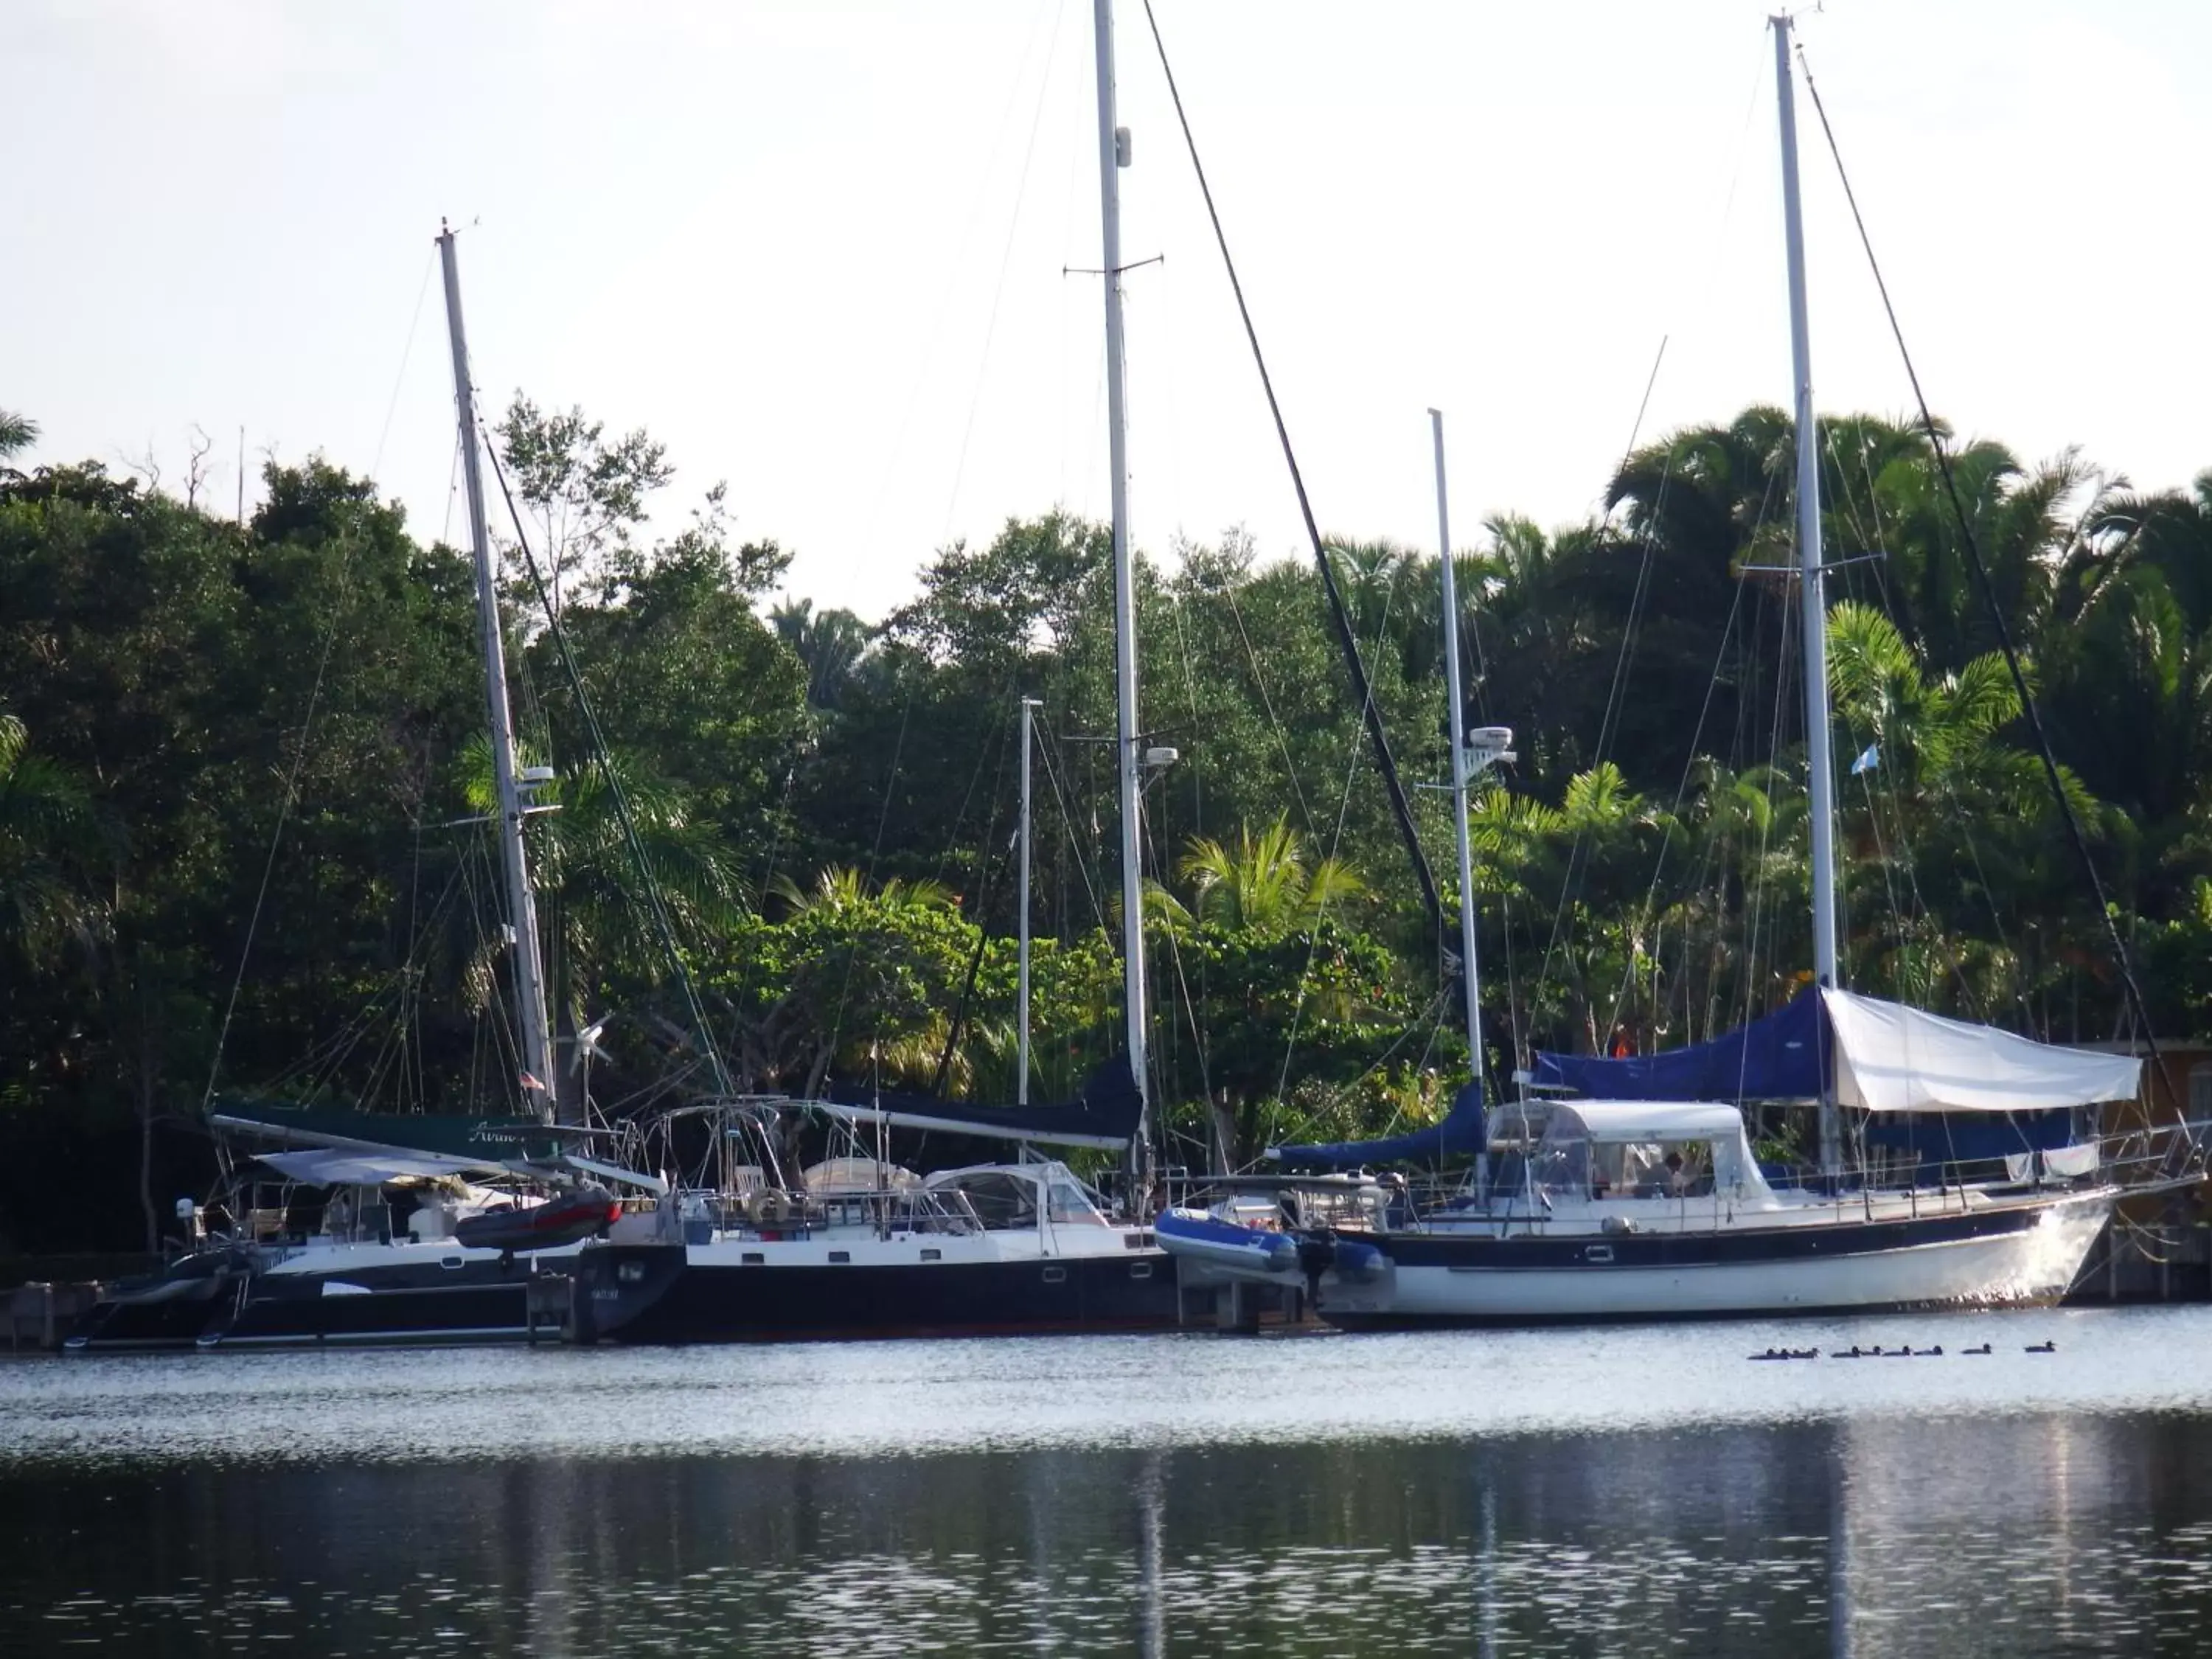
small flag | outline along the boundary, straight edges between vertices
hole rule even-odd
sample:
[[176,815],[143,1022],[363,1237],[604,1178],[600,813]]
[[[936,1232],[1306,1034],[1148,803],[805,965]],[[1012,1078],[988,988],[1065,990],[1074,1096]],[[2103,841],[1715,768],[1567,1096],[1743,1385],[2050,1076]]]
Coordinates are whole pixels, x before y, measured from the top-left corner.
[[527,1072],[520,1073],[520,1083],[524,1088],[546,1093],[546,1085]]
[[1851,775],[1855,776],[1874,769],[1880,763],[1879,744],[1871,744],[1854,761],[1850,769]]

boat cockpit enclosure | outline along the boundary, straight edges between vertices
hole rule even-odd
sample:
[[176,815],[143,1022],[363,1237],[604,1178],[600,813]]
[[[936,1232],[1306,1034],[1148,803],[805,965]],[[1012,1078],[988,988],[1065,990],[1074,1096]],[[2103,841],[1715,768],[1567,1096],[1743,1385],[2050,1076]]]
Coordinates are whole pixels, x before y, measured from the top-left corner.
[[1577,1101],[1553,1103],[1530,1164],[1531,1187],[1548,1202],[1725,1197],[1741,1206],[1771,1202],[1772,1194],[1757,1164],[1738,1109],[1724,1103]]
[[981,1165],[939,1172],[927,1178],[926,1188],[933,1193],[963,1194],[987,1229],[1033,1228],[1039,1224],[1040,1216],[1055,1225],[1110,1225],[1104,1200],[1061,1163],[1046,1161],[1029,1164]]

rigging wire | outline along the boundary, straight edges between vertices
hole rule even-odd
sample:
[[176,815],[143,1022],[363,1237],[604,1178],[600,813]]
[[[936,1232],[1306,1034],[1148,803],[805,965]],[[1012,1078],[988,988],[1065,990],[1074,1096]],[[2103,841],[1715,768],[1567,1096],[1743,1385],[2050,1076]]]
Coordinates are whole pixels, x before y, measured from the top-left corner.
[[993,764],[993,788],[985,797],[980,866],[988,862],[1000,785],[1004,781],[1012,731],[1019,723],[1008,701],[1013,695],[1019,675],[1018,667],[1012,668],[987,705],[992,711],[988,736],[978,749],[975,764],[937,860],[934,878],[942,883],[951,866],[956,849],[961,849],[962,834],[969,810],[975,804],[983,771]]
[[516,535],[518,550],[548,622],[548,629],[574,693],[596,760],[607,785],[628,848],[635,863],[654,923],[668,957],[717,1089],[725,1095],[735,1092],[674,933],[624,788],[546,583],[532,551],[497,447],[485,433],[481,434]]
[[437,257],[434,240],[426,258],[398,367],[368,476],[374,479],[378,475],[404,382],[404,378]]
[[1068,801],[1073,789],[1073,780],[1069,780],[1066,793],[1063,793],[1060,781],[1053,763],[1050,744],[1039,744],[1037,753],[1059,809],[1066,839],[1075,854],[1072,861],[1081,880],[1097,925],[1103,929],[1109,924],[1106,908],[1097,884],[1093,884],[1090,860],[1084,854],[1084,847],[1079,834],[1079,826]]
[[[1880,779],[1860,774],[1863,794],[1900,950],[1908,948],[1907,915],[1932,926],[1936,916],[1917,879],[1918,854],[1904,808],[1904,782],[1893,768],[1879,768]],[[1885,572],[1890,551],[1883,545],[1879,498],[1867,463],[1864,432],[1858,447],[1861,479],[1866,490],[1869,525],[1862,523],[1850,492],[1850,472],[1832,424],[1820,434],[1840,484],[1833,506],[1844,514],[1860,544],[1875,551],[1869,575],[1885,614],[1894,615]],[[1960,988],[1962,1009],[1978,1019],[1986,1019],[1986,1007],[1979,993],[1966,976],[1963,960],[1954,952],[1944,951],[1941,961]],[[1894,840],[1912,903],[1910,909],[1899,900],[1895,866],[1888,848],[1882,844],[1878,806],[1886,797],[1895,829]],[[2010,953],[2002,918],[1983,875],[1983,896],[1989,901],[1991,920],[2002,950]],[[1957,823],[1979,873],[1980,861],[1971,832],[1971,819],[1962,816]],[[1856,567],[1843,573],[1846,586],[1856,587]]]
[[1146,19],[1260,378],[1320,574],[1339,646],[1359,702],[1361,716],[1376,754],[1395,819],[1433,926],[1440,939],[1446,927],[1440,893],[1420,842],[1415,821],[1382,726],[1380,708],[1373,694],[1316,520],[1224,230],[1151,1],[1144,0]]
[[996,807],[1006,778],[1011,744],[1005,741],[1017,722],[1011,710],[1001,708],[997,731],[998,762],[982,823],[981,848],[978,859],[974,908],[967,913],[976,927],[976,939],[950,1020],[930,1092],[943,1098],[963,1024],[967,1023],[989,937],[987,927],[988,902],[993,893],[994,878],[1010,860],[1019,833],[1002,846],[996,842]]
[[2179,1103],[2133,968],[2131,957],[2070,798],[2067,794],[2060,769],[1960,494],[1948,447],[1925,396],[1808,62],[1800,43],[1797,58],[1912,390],[1924,432],[1934,454],[1966,552],[2025,714],[2072,848],[2087,879],[2122,980],[2128,1010],[2136,1021],[2148,1054],[2171,1102]]
[[[1786,603],[1779,606],[1780,627],[1775,667],[1775,692],[1766,751],[1771,758],[1765,769],[1765,804],[1750,901],[1743,914],[1742,951],[1744,963],[1735,1024],[1747,1025],[1755,1014],[1759,973],[1761,928],[1779,929],[1779,908],[1767,905],[1768,875],[1771,866],[1776,794],[1781,781],[1781,768],[1773,758],[1780,754],[1783,727],[1790,702],[1788,689],[1793,678],[1792,649],[1800,631],[1797,606]],[[1781,951],[1770,935],[1765,958],[1770,964],[1779,958]]]
[[1286,726],[1278,714],[1258,655],[1253,645],[1237,599],[1235,580],[1224,582],[1222,591],[1252,673],[1254,685],[1259,695],[1271,729],[1282,751],[1287,781],[1309,836],[1313,834],[1316,825],[1300,780]]
[[[1010,217],[985,332],[953,472],[942,539],[950,540],[976,416],[980,404],[1011,264],[1042,117],[1051,88],[1051,74],[1066,5],[1065,0],[1053,9],[1053,28],[1048,41],[1036,100],[1017,185],[1013,211]],[[1022,64],[1017,70],[1016,84],[1027,64],[1027,48]]]
[[[879,483],[867,507],[860,545],[872,545],[896,479],[896,460],[904,451],[931,365],[945,331],[947,315],[970,247],[981,226],[991,177],[1015,118],[1024,74],[1044,22],[1042,9],[1034,10],[1030,31],[1008,84],[1006,99],[994,133],[989,162],[977,173],[977,182],[957,248],[932,310],[929,333],[909,385]],[[1056,18],[1053,27],[1056,36],[1060,26]]]
[[[863,886],[873,884],[878,866],[915,696],[915,688],[910,678],[902,707],[899,728],[884,787],[884,795]],[[842,1038],[842,1023],[850,1004],[850,987],[860,954],[857,950],[847,953],[836,1008],[830,1023],[825,1052],[833,1058]]]
[[213,1101],[223,1055],[286,826],[298,798],[300,783],[311,748],[311,738],[341,620],[349,596],[352,558],[358,542],[351,533],[343,536],[337,595],[326,625],[299,740],[285,783],[233,982],[226,1000],[200,1106],[204,1113]]
[[[1729,616],[1725,623],[1699,712],[1691,734],[1688,756],[1671,805],[1663,821],[1661,842],[1644,901],[1644,915],[1654,915],[1666,860],[1699,758],[1698,745],[1720,683],[1721,670],[1733,640],[1747,583],[1740,575]],[[1617,1022],[1623,1006],[1628,1000],[1634,969],[1632,957],[1624,957],[1622,984],[1607,1023],[1609,1030]]]
[[[1271,1123],[1276,1105],[1285,1097],[1299,1036],[1312,966],[1320,946],[1319,921],[1323,918],[1317,916],[1309,932],[1305,961],[1300,974],[1275,1095],[1269,1106]],[[1338,810],[1327,857],[1334,860],[1340,852],[1352,791],[1362,765],[1362,747],[1358,734],[1354,734]],[[1397,582],[1387,581],[1381,616],[1376,625],[1375,649],[1378,654],[1388,635],[1389,619],[1396,599]]]
[[[1641,538],[1642,553],[1592,760],[1594,768],[1604,764],[1613,733],[1613,727],[1641,617],[1657,540],[1656,520],[1663,509],[1672,486],[1674,454],[1671,448],[1663,465],[1650,515]],[[1573,950],[1572,911],[1588,870],[1587,850],[1595,833],[1590,825],[1577,830],[1572,843],[1538,978],[1539,985],[1549,981],[1555,955]]]
[[[1765,54],[1763,47],[1753,64],[1741,126],[1732,155],[1729,179],[1704,286],[1710,289],[1725,257],[1725,236],[1741,178],[1747,137],[1765,82]],[[1594,761],[1602,761],[1610,742],[1609,733],[1625,677],[1630,641],[1645,592],[1650,549],[1647,541],[1645,563],[1639,570],[1635,598],[1624,635],[1622,660],[1618,661]],[[1581,848],[1580,836],[1570,851],[1568,872],[1531,996],[1537,996],[1549,978],[1554,956],[1561,947],[1560,935]],[[1664,335],[1660,342],[1625,453],[1623,465],[1635,451],[1671,335]],[[1506,962],[1510,999],[1515,967],[1511,948],[1510,894],[1502,900],[1507,920]],[[1663,510],[1672,478],[1664,475],[1652,505],[1654,519]],[[1478,620],[1474,629],[1479,669],[1486,678]],[[1517,1028],[1518,1000],[1510,1004]],[[1522,1041],[1516,1029],[1516,1051]]]

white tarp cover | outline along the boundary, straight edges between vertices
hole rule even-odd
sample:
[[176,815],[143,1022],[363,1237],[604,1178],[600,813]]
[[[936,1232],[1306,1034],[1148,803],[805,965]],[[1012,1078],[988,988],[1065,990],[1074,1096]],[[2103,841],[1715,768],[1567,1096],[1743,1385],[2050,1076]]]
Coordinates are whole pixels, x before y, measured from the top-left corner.
[[2138,1091],[2141,1061],[2133,1058],[2043,1043],[1995,1028],[1951,1020],[1898,1004],[1824,988],[1824,1004],[1836,1042],[1835,1073],[1838,1102],[1875,1113],[2039,1110],[2134,1098]]
[[2052,1177],[2072,1178],[2094,1175],[2100,1164],[2100,1147],[2093,1143],[2048,1150],[2041,1153],[2029,1152],[2006,1155],[2008,1179],[2016,1182],[2028,1181],[2036,1173],[2036,1160],[2040,1157],[2044,1171]]

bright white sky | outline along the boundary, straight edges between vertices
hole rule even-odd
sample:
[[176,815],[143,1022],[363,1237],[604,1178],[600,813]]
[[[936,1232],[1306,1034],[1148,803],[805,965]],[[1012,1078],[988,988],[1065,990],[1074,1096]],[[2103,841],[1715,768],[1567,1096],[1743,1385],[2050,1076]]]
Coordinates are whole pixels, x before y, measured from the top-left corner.
[[[0,403],[44,424],[34,461],[156,454],[177,488],[192,422],[216,438],[213,494],[232,499],[236,444],[374,471],[423,533],[449,533],[450,390],[430,243],[441,214],[457,222],[477,381],[496,406],[514,389],[656,433],[680,471],[662,520],[726,477],[739,533],[795,548],[793,591],[880,617],[938,545],[1059,503],[1103,517],[1106,503],[1097,280],[1098,235],[1089,0],[742,0],[637,4],[423,0],[366,5],[14,0],[0,11],[0,152],[10,156],[13,245],[0,263]],[[1446,410],[1459,539],[1500,508],[1564,523],[1588,512],[1627,440],[1662,337],[1667,338],[1644,434],[1789,394],[1771,56],[1758,0],[1514,3],[1155,0],[1324,529],[1433,544],[1427,405]],[[2211,460],[2203,186],[2212,112],[2212,7],[2142,0],[1835,0],[1800,29],[1938,411],[2038,458],[2072,442],[2144,488],[2179,485]],[[1166,257],[1129,276],[1133,514],[1140,546],[1245,525],[1269,555],[1303,550],[1295,508],[1137,0],[1122,0],[1119,84],[1137,165],[1123,174],[1126,258]],[[1908,396],[1808,102],[1801,94],[1820,404],[1901,412]]]

